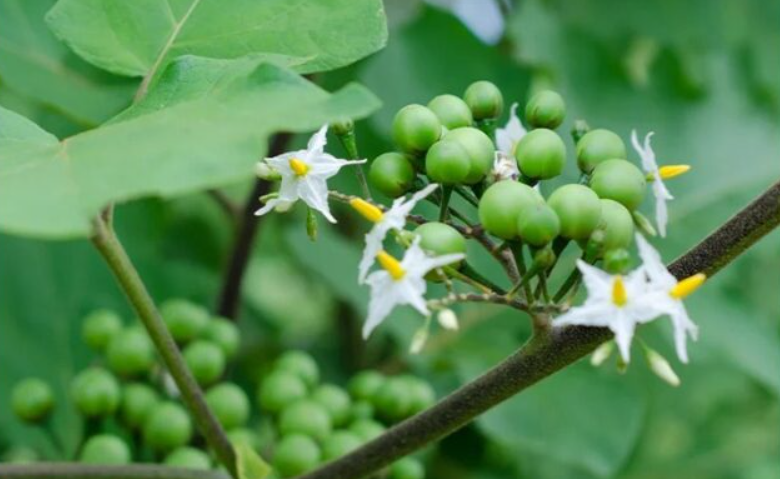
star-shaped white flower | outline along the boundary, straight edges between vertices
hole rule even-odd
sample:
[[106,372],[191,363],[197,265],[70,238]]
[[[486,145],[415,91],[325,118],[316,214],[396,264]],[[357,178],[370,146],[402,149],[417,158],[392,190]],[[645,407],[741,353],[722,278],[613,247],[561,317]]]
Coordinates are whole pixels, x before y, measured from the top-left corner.
[[277,197],[270,200],[254,214],[259,216],[263,215],[278,207],[288,208],[299,199],[303,201],[311,208],[319,211],[332,223],[336,222],[329,209],[327,180],[336,175],[344,165],[365,163],[366,160],[350,161],[336,158],[325,152],[327,124],[311,137],[306,149],[285,153],[272,158],[267,158],[263,161],[281,175],[281,185]]
[[428,3],[449,11],[455,16],[478,38],[484,43],[492,45],[497,43],[503,35],[505,27],[505,23],[498,0],[424,0]]
[[523,126],[517,114],[518,103],[513,103],[510,109],[510,116],[508,121],[504,128],[497,128],[495,134],[496,142],[498,149],[505,157],[513,159],[517,143],[526,135],[527,131]]
[[644,299],[646,282],[643,270],[639,269],[625,276],[609,274],[580,260],[577,264],[588,292],[588,296],[584,304],[574,308],[557,318],[556,323],[561,326],[568,325],[578,325],[607,327],[614,333],[616,342],[624,361],[629,363],[631,342],[637,324],[649,322],[661,314]]
[[662,260],[660,255],[641,235],[637,234],[636,239],[640,257],[643,263],[641,268],[646,275],[648,283],[645,301],[652,304],[654,308],[670,317],[673,325],[676,351],[679,358],[683,363],[688,363],[688,358],[686,342],[689,336],[696,341],[698,334],[698,328],[691,320],[683,303],[682,299],[689,295],[705,281],[706,276],[700,273],[679,281],[668,271]]
[[365,236],[366,243],[359,267],[359,274],[358,283],[363,284],[369,271],[382,247],[387,234],[392,230],[403,230],[407,217],[418,202],[430,195],[438,186],[437,184],[430,184],[421,190],[413,194],[409,201],[402,197],[395,199],[392,205],[387,211],[383,212],[377,207],[361,199],[354,199],[349,203],[367,219],[374,222],[374,226]]
[[368,316],[363,328],[363,337],[367,338],[371,333],[391,312],[398,305],[410,305],[423,315],[428,316],[430,312],[426,304],[424,297],[427,287],[427,283],[424,277],[431,271],[464,259],[465,254],[451,254],[434,257],[428,256],[419,246],[420,238],[416,237],[400,262],[385,251],[380,251],[377,255],[377,259],[383,269],[372,272],[365,280],[371,289],[371,295],[368,307]]

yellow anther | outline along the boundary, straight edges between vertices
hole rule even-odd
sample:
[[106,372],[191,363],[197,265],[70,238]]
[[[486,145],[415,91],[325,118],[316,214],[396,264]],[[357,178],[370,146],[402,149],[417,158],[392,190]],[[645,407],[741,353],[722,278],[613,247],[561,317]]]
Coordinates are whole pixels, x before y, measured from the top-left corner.
[[613,303],[619,307],[624,306],[628,300],[624,282],[623,281],[622,276],[618,275],[614,279],[612,291],[612,297]]
[[682,280],[670,291],[670,294],[673,298],[681,300],[689,295],[699,288],[706,280],[706,275],[703,273],[699,273]]
[[359,213],[368,220],[372,222],[376,223],[382,220],[383,214],[381,210],[376,206],[360,198],[355,198],[350,200],[350,205]]
[[403,278],[406,273],[398,260],[386,252],[387,251],[381,250],[377,255],[377,259],[383,269],[387,271],[393,279],[397,281]]
[[306,163],[301,160],[297,158],[290,158],[289,163],[290,167],[296,175],[296,176],[300,177],[305,176],[308,172],[310,168]]
[[670,179],[683,174],[687,172],[691,169],[691,165],[667,165],[659,168],[659,174],[662,180]]

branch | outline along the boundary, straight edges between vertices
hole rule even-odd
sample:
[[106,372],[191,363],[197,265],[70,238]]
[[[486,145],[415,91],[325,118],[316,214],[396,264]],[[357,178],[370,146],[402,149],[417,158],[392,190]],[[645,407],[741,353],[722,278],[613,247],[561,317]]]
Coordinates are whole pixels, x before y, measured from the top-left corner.
[[[553,327],[547,335],[536,335],[517,352],[478,378],[455,391],[432,407],[398,424],[367,444],[297,479],[358,479],[378,470],[434,441],[438,440],[463,427],[479,415],[546,377],[571,364],[594,350],[599,345],[613,336],[607,328],[571,326],[564,328]],[[697,245],[670,265],[670,270],[678,279],[700,272],[714,274],[756,242],[780,223],[780,183],[776,183],[757,199]]]
[[39,463],[35,464],[0,464],[0,479],[230,479],[223,472],[188,469],[146,464],[138,464],[122,466],[111,466],[69,463]]

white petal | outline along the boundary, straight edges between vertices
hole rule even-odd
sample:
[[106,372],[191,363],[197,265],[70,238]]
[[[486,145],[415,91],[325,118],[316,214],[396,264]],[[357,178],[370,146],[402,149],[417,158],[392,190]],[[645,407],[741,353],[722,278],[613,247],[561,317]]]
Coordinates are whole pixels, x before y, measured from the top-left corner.
[[505,24],[502,12],[496,0],[457,0],[452,8],[453,14],[459,18],[473,34],[485,43],[493,45],[497,43],[503,35]]
[[398,294],[395,291],[394,282],[390,275],[384,271],[377,271],[368,276],[366,281],[371,287],[371,296],[369,301],[367,318],[364,324],[362,333],[365,340],[371,333],[390,313],[399,302]]
[[459,253],[455,254],[450,254],[433,257],[426,257],[426,259],[420,263],[413,265],[412,270],[423,276],[429,272],[441,267],[449,265],[465,259],[465,254]]
[[582,274],[583,281],[588,291],[589,297],[599,297],[604,296],[611,297],[612,291],[613,276],[606,272],[581,260],[577,260],[577,266]]
[[324,149],[327,142],[327,134],[328,126],[329,125],[325,124],[311,137],[309,141],[307,146],[307,150],[311,153],[321,153]]
[[652,173],[657,178],[659,177],[658,170],[658,166],[656,162],[655,155],[650,144],[650,140],[654,133],[655,132],[650,132],[645,136],[644,148],[639,142],[636,130],[632,130],[631,140],[634,148],[640,156],[642,165],[645,172]]
[[424,280],[420,281],[420,278],[405,278],[397,282],[396,286],[403,298],[403,304],[409,304],[421,314],[425,316],[430,315],[430,312],[425,301],[424,296],[426,289],[426,284]]
[[630,347],[635,328],[635,323],[632,319],[627,317],[624,314],[620,313],[615,316],[613,321],[610,322],[609,327],[613,332],[615,336],[615,341],[625,363],[630,363]]
[[298,182],[298,195],[309,207],[318,211],[331,223],[337,223],[336,219],[331,214],[327,200],[328,191],[326,182],[322,179],[308,175]]
[[675,311],[671,312],[670,315],[674,329],[675,346],[677,354],[681,362],[688,363],[687,344],[687,337],[691,336],[694,340],[698,338],[698,327],[691,321],[686,309],[681,301],[677,301],[678,307]]
[[659,177],[654,180],[652,187],[656,202],[656,221],[660,236],[665,238],[666,232],[666,226],[668,221],[667,202],[674,198],[665,186],[662,180]]
[[640,234],[636,232],[635,239],[637,244],[639,255],[643,263],[642,267],[653,284],[650,289],[661,289],[667,292],[678,282],[669,272],[663,262],[659,252]]
[[586,304],[573,308],[556,319],[555,322],[558,326],[577,325],[603,327],[608,326],[611,318],[615,313],[615,308],[609,304],[603,303]]
[[525,136],[526,131],[519,119],[516,112],[519,104],[513,103],[510,109],[510,114],[509,119],[505,127],[496,129],[495,136],[498,149],[508,157],[514,157],[514,153],[515,145]]
[[256,216],[261,216],[266,214],[272,211],[277,204],[283,201],[277,198],[273,198],[268,201],[259,209],[253,214]]
[[358,281],[360,284],[364,283],[369,270],[374,263],[377,255],[382,248],[385,237],[388,229],[383,222],[374,225],[370,232],[365,235],[365,241],[366,243],[359,267],[359,274]]
[[355,164],[362,164],[366,162],[366,160],[347,160],[339,159],[327,153],[319,153],[310,157],[308,163],[310,169],[306,176],[316,176],[324,179],[328,179],[336,175],[342,167]]

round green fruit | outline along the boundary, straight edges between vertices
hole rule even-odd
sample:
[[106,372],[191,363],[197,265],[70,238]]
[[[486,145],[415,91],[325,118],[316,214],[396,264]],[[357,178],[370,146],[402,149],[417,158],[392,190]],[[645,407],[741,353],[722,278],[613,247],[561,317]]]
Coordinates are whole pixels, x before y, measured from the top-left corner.
[[608,250],[604,253],[603,264],[606,271],[612,274],[620,274],[624,273],[629,269],[631,262],[631,257],[628,251],[622,248]]
[[181,468],[203,470],[211,470],[211,460],[207,453],[195,448],[186,446],[180,447],[170,452],[165,458],[163,462],[166,466]]
[[188,345],[183,351],[183,355],[185,362],[195,378],[200,385],[207,385],[211,384],[221,377],[225,369],[226,363],[225,355],[220,347],[206,340],[197,340]]
[[445,135],[444,139],[458,142],[464,148],[468,155],[470,164],[469,171],[463,182],[467,184],[475,184],[482,180],[489,172],[493,165],[495,151],[495,147],[491,139],[483,132],[477,128],[469,127],[462,127],[450,131]]
[[503,95],[496,85],[488,81],[478,81],[471,84],[466,90],[463,97],[465,102],[469,107],[475,120],[496,119],[502,114],[504,104]]
[[383,386],[379,389],[374,397],[373,402],[377,412],[380,416],[390,421],[397,421],[406,418],[412,413],[413,403],[413,397],[407,386],[407,382],[401,377],[392,377],[387,380]]
[[14,386],[11,396],[11,406],[15,415],[24,421],[34,423],[42,420],[46,418],[54,407],[54,396],[51,387],[45,382],[37,378],[28,378],[21,381]]
[[319,403],[312,400],[305,399],[292,404],[281,411],[279,422],[279,430],[283,436],[293,434],[304,434],[321,441],[331,434],[332,428],[332,421],[327,409]]
[[419,226],[413,232],[420,237],[420,247],[424,250],[433,253],[436,257],[447,254],[466,253],[466,240],[456,229],[449,225],[437,222],[430,222]]
[[462,183],[468,175],[471,167],[470,159],[467,151],[463,148],[459,142],[445,139],[436,143],[428,150],[425,160],[425,167],[426,173],[432,182],[439,183],[446,185],[452,185]]
[[320,375],[318,365],[312,356],[305,352],[301,351],[288,351],[278,358],[275,364],[276,369],[290,372],[299,376],[310,389],[318,383]]
[[627,157],[625,144],[621,138],[613,132],[605,129],[598,129],[587,132],[577,143],[576,148],[577,163],[580,170],[585,173],[589,173],[599,164],[605,161],[613,159],[624,159]]
[[145,420],[143,428],[143,437],[145,444],[155,450],[162,451],[169,451],[185,445],[190,441],[193,432],[191,419],[183,407],[173,402],[166,402],[160,404],[153,409]]
[[169,330],[176,341],[182,345],[198,337],[207,325],[209,321],[209,314],[207,310],[201,306],[183,299],[171,299],[162,304],[160,311],[163,318]]
[[323,442],[322,452],[323,460],[328,461],[335,459],[344,455],[359,447],[363,442],[359,436],[349,431],[336,431]]
[[273,467],[283,478],[295,476],[306,472],[315,468],[319,463],[321,459],[321,450],[315,441],[311,438],[304,435],[297,434],[285,437],[278,444],[275,451],[273,461]]
[[560,234],[561,226],[558,216],[551,207],[543,203],[539,203],[528,208],[518,217],[517,230],[521,239],[526,243],[536,247],[541,247],[549,243]]
[[249,428],[238,428],[228,431],[227,434],[228,438],[232,444],[243,444],[254,450],[259,450],[262,446],[262,442],[258,434]]
[[240,427],[245,425],[249,418],[250,414],[250,405],[249,400],[243,390],[238,386],[232,383],[221,383],[209,389],[205,396],[205,400],[225,429],[231,429]]
[[601,212],[601,204],[597,195],[590,189],[585,186],[576,184],[569,184],[556,189],[549,198],[547,203],[555,212],[560,220],[561,230],[560,235],[566,238],[576,240],[586,240],[599,224]]
[[611,199],[620,203],[631,211],[635,210],[643,201],[646,191],[646,182],[645,175],[633,164],[624,160],[614,159],[602,162],[593,170],[590,180],[590,187],[600,198]]
[[122,398],[120,408],[120,415],[124,423],[131,428],[136,429],[141,427],[152,410],[159,404],[160,400],[159,396],[155,390],[146,384],[140,383],[131,383],[124,386],[122,393]]
[[372,440],[381,435],[385,431],[385,427],[380,423],[371,419],[360,419],[355,421],[349,426],[349,430],[359,437],[362,441],[367,442]]
[[551,130],[543,128],[539,128],[527,133],[518,143],[515,150],[515,155],[520,171],[527,177],[540,180],[553,178],[561,174],[566,161],[566,152],[564,143],[558,134]]
[[155,353],[154,346],[145,331],[138,327],[131,327],[120,332],[111,339],[106,350],[106,358],[109,368],[118,375],[126,377],[131,377],[150,372],[155,360]]
[[473,122],[472,112],[466,102],[454,95],[446,94],[435,97],[427,104],[428,108],[435,113],[443,126],[452,131],[457,128],[471,126]]
[[225,318],[220,317],[216,317],[209,322],[203,332],[202,337],[207,340],[220,347],[225,355],[226,359],[231,359],[235,357],[238,352],[240,345],[240,334],[237,326],[231,321]]
[[84,320],[82,327],[82,338],[89,347],[96,351],[103,352],[111,339],[122,330],[122,321],[118,314],[109,310],[98,310],[88,315]]
[[525,115],[527,123],[534,128],[543,128],[554,129],[561,125],[565,117],[565,104],[563,98],[556,92],[549,90],[544,90],[537,93],[531,98],[526,106]]
[[258,390],[257,397],[259,405],[265,410],[272,413],[277,413],[290,404],[306,397],[307,393],[307,389],[306,385],[300,377],[293,373],[285,371],[275,371],[266,377],[260,384]]
[[368,401],[364,400],[360,400],[353,403],[350,415],[352,419],[371,419],[374,415],[374,407],[372,403]]
[[326,409],[330,415],[333,426],[339,427],[343,425],[350,419],[352,402],[349,394],[340,387],[330,384],[323,384],[316,389],[312,394],[311,399],[318,403]]
[[604,232],[603,249],[608,250],[627,248],[631,243],[633,239],[634,229],[634,223],[631,213],[621,204],[615,201],[608,199],[601,199],[601,217],[598,229]]
[[79,457],[79,462],[89,464],[119,465],[128,464],[131,460],[131,454],[128,445],[120,438],[116,436],[108,434],[101,434],[89,438],[84,444]]
[[491,185],[485,192],[480,200],[478,210],[480,220],[486,231],[502,239],[515,239],[518,235],[517,226],[519,217],[526,209],[543,201],[539,194],[527,185],[510,180],[504,180]]
[[390,479],[424,479],[425,475],[424,467],[421,462],[416,459],[409,457],[407,457],[399,460],[390,466],[388,477]]
[[385,376],[377,371],[371,370],[366,370],[358,373],[351,378],[347,387],[349,393],[355,400],[371,401],[373,397],[386,380]]
[[71,394],[75,405],[81,414],[87,417],[103,417],[113,414],[118,408],[121,397],[120,387],[115,377],[107,371],[101,368],[93,367],[78,374],[73,380],[71,386]]
[[401,376],[401,380],[405,381],[408,393],[411,398],[410,415],[420,412],[435,404],[436,400],[435,392],[429,383],[417,377],[409,375]]
[[395,152],[389,152],[376,157],[371,164],[368,175],[368,178],[372,185],[384,195],[392,198],[396,198],[404,195],[412,188],[416,175],[413,165],[405,155]]
[[442,125],[435,113],[425,106],[414,104],[403,107],[396,115],[392,125],[392,136],[395,143],[401,150],[407,153],[419,154],[428,150],[440,138],[442,131]]

